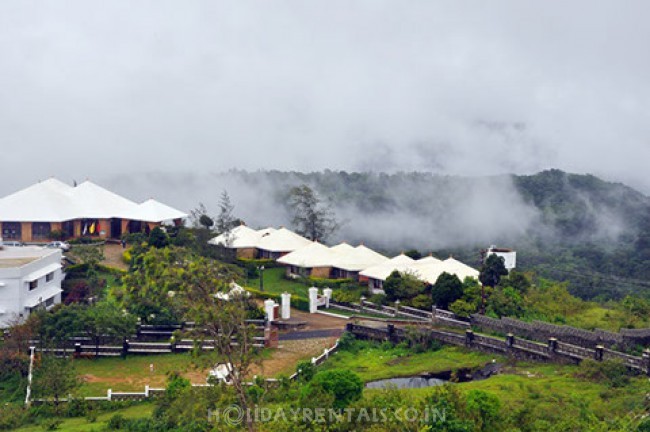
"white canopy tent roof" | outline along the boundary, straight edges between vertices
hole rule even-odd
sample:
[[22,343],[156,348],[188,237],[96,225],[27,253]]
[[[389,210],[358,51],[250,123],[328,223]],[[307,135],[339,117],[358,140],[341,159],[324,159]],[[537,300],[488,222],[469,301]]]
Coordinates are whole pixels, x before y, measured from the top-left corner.
[[442,262],[443,261],[431,255],[427,255],[429,256],[422,258],[415,261],[415,263],[420,264],[437,264]]
[[362,276],[372,279],[385,281],[388,276],[395,271],[404,272],[417,261],[403,254],[399,255],[381,263],[365,269],[359,273]]
[[188,215],[178,210],[159,202],[158,200],[150,199],[139,205],[140,213],[140,217],[146,218],[144,220],[152,222],[160,222],[178,219],[182,219]]
[[412,270],[418,278],[430,284],[435,284],[440,275],[445,272],[450,274],[454,274],[462,281],[467,277],[478,278],[479,272],[471,267],[450,257],[446,260],[436,263],[430,262],[416,263],[408,269]]
[[283,264],[305,268],[324,267],[331,267],[336,257],[337,253],[330,248],[318,242],[312,242],[310,244],[292,252],[278,259],[277,262]]
[[383,263],[389,260],[388,258],[363,245],[360,245],[355,248],[346,244],[342,244],[331,248],[337,255],[331,266],[348,271],[357,272],[365,269],[369,267]]
[[255,230],[245,225],[240,225],[230,231],[229,235],[222,234],[211,239],[208,243],[215,245],[226,245],[227,241],[230,240],[230,244],[228,247],[235,249],[242,248],[256,248],[262,237],[266,236],[276,230],[273,228],[267,228],[259,230]]
[[161,222],[165,220],[184,218],[187,214],[155,201],[150,200],[142,204],[138,204],[97,185],[89,181],[84,182],[75,187],[66,184],[54,178],[50,178],[0,199],[0,220],[4,221],[27,222],[61,222],[69,220],[88,218],[99,219],[119,218],[152,222]]
[[310,245],[311,241],[306,238],[295,233],[287,228],[282,227],[261,238],[256,246],[259,249],[274,252],[292,252],[304,247]]

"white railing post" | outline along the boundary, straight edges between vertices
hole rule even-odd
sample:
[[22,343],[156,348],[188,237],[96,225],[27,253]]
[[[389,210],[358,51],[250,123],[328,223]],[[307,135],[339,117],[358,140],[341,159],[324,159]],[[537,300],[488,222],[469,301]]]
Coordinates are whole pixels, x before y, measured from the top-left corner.
[[281,296],[281,316],[283,320],[287,320],[290,319],[291,314],[290,310],[291,300],[291,294],[286,292],[284,292]]
[[275,303],[273,300],[269,299],[264,302],[264,304],[268,322],[270,322],[274,321],[274,311]]
[[31,404],[31,388],[33,375],[33,371],[35,352],[35,347],[33,346],[31,347],[30,348],[30,360],[28,376],[28,384],[26,392],[25,405],[28,406]]
[[329,309],[332,296],[333,290],[328,287],[323,290],[323,293],[326,299],[325,307],[328,309]]
[[318,307],[317,303],[318,299],[318,288],[314,287],[312,287],[308,289],[309,295],[309,309],[310,313],[316,313]]

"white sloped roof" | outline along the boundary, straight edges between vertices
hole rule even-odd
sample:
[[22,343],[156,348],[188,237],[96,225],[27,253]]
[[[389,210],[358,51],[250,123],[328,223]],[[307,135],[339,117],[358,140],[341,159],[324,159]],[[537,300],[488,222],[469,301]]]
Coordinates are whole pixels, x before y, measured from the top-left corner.
[[428,255],[428,256],[417,260],[416,263],[421,264],[431,264],[440,263],[443,261],[431,255]]
[[272,252],[291,252],[299,249],[312,243],[310,240],[297,234],[283,227],[276,230],[261,238],[256,247],[260,249]]
[[311,243],[280,258],[276,261],[282,264],[295,266],[304,268],[325,267],[331,267],[338,254],[330,248],[318,242],[311,242]]
[[435,284],[439,276],[444,272],[451,274],[455,274],[462,282],[467,277],[478,278],[479,272],[471,267],[466,265],[463,263],[452,258],[446,260],[441,262],[429,262],[417,263],[409,268],[418,278],[430,284]]
[[349,271],[359,271],[364,270],[372,266],[380,264],[390,260],[388,258],[363,245],[360,245],[355,248],[345,244],[344,244],[331,248],[337,253],[337,257],[333,263],[333,267]]
[[385,280],[389,275],[395,271],[404,272],[417,261],[403,254],[401,254],[393,258],[363,270],[358,274],[372,279],[381,280]]
[[150,199],[139,205],[139,209],[141,220],[152,222],[160,222],[185,218],[187,214],[157,201],[158,200]]
[[78,209],[77,218],[106,218],[119,217],[127,219],[142,220],[138,206],[139,205],[134,202],[107,190],[89,181],[85,181],[77,186],[71,188],[73,203]]
[[56,179],[52,178],[33,185],[0,199],[0,220],[4,221],[43,222],[60,222],[68,220],[87,218],[107,219],[116,218],[139,220],[150,222],[160,222],[173,215],[173,219],[185,217],[186,214],[158,202],[146,202],[140,205],[128,199],[116,194],[89,181],[86,181],[75,187],[66,184]]
[[[245,225],[240,225],[233,229],[229,232],[231,243],[230,248],[255,248],[263,236],[268,234],[274,230],[273,228],[268,228],[260,230],[255,230]],[[222,234],[211,239],[208,243],[217,245],[226,243],[226,235]]]

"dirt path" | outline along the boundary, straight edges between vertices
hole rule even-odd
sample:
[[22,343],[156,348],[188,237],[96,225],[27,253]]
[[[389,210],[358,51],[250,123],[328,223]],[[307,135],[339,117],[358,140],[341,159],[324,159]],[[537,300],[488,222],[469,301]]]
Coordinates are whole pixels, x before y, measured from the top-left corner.
[[332,347],[337,339],[336,337],[328,337],[303,340],[293,340],[281,341],[279,348],[272,351],[271,356],[263,361],[262,368],[257,367],[251,372],[255,375],[262,375],[268,377],[275,377],[281,374],[288,376],[295,372],[297,363],[302,360],[308,360],[323,353],[324,349]]
[[107,244],[104,246],[104,250],[105,260],[101,263],[107,266],[121,269],[126,270],[128,269],[128,265],[124,263],[122,259],[122,255],[125,249],[122,248],[120,244]]

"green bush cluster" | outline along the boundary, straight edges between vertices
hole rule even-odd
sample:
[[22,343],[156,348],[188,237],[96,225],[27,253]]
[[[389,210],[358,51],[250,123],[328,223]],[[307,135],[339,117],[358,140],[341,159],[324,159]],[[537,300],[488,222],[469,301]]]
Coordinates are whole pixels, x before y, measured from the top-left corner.
[[[245,288],[254,298],[265,299],[270,299],[274,300],[281,305],[281,294],[276,294],[251,288]],[[304,311],[309,311],[309,300],[305,298],[292,294],[291,297],[291,306],[299,310]]]

